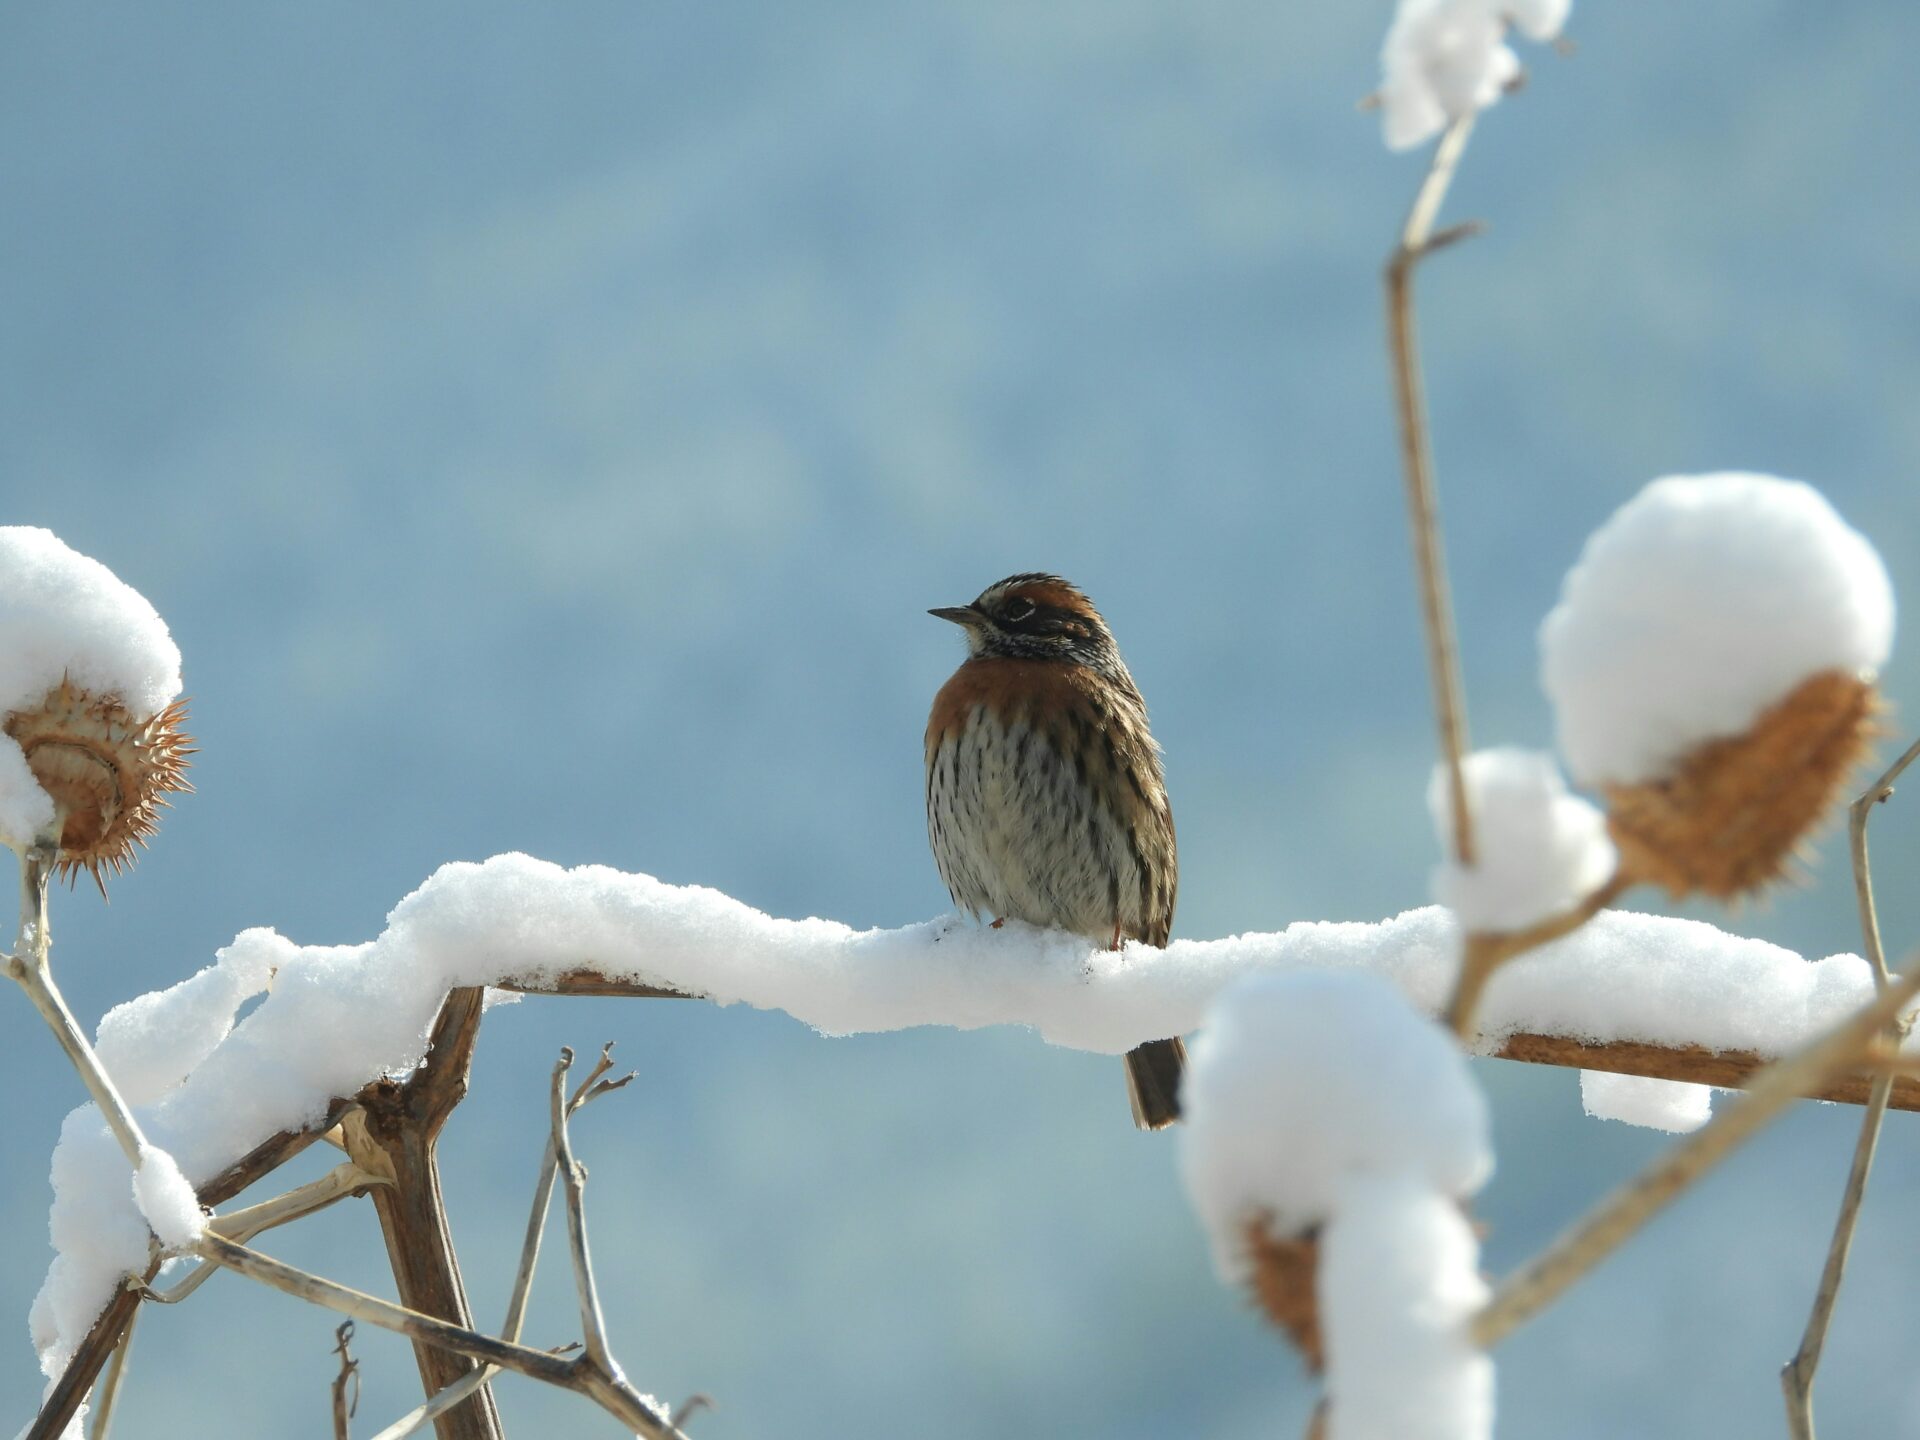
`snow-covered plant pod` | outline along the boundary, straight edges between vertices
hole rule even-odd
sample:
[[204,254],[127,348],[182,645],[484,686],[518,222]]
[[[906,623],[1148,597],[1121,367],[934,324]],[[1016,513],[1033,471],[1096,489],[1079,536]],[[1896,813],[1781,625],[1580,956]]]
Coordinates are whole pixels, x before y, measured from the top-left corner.
[[[1568,793],[1555,761],[1548,753],[1498,747],[1467,756],[1464,772],[1476,844],[1476,863],[1469,868],[1450,858],[1435,868],[1430,882],[1434,900],[1454,911],[1467,931],[1515,931],[1572,910],[1611,879],[1618,859],[1601,812],[1586,800]],[[1428,806],[1443,848],[1453,829],[1447,769],[1435,768],[1428,790]]]
[[1888,576],[1874,548],[1806,484],[1751,473],[1656,479],[1590,538],[1541,631],[1543,682],[1556,710],[1561,748],[1578,782],[1602,789],[1625,872],[1681,895],[1695,890],[1725,899],[1780,878],[1798,845],[1866,754],[1880,705],[1874,679],[1890,652],[1895,607]]
[[1571,0],[1400,0],[1381,53],[1382,81],[1378,92],[1386,144],[1396,150],[1421,145],[1451,122],[1487,108],[1518,83],[1522,73],[1518,58],[1506,42],[1510,24],[1538,42],[1557,37],[1569,13]]
[[1247,1284],[1313,1363],[1323,1355],[1330,1409],[1329,1440],[1483,1440],[1492,1433],[1492,1363],[1474,1347],[1467,1328],[1488,1292],[1478,1273],[1478,1242],[1461,1205],[1486,1180],[1493,1166],[1486,1103],[1454,1042],[1387,983],[1365,974],[1305,973],[1248,977],[1221,993],[1193,1050],[1181,1101],[1188,1121],[1180,1140],[1180,1170],[1224,1280]]
[[170,792],[191,789],[184,777],[191,742],[184,733],[179,651],[152,605],[98,562],[73,551],[49,531],[32,527],[0,527],[0,752],[0,840],[19,851],[45,834],[57,837],[59,872],[70,880],[84,868],[104,890],[103,867],[116,873],[131,863],[134,845],[144,845]]

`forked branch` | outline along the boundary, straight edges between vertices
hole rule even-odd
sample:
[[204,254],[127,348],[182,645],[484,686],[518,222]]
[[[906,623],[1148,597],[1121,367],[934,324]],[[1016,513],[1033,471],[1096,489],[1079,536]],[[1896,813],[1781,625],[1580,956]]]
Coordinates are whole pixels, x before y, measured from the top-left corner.
[[1475,864],[1474,836],[1463,768],[1467,741],[1466,713],[1439,519],[1422,380],[1416,341],[1413,279],[1422,258],[1475,232],[1471,225],[1436,234],[1433,227],[1474,124],[1472,114],[1455,121],[1443,135],[1385,271],[1389,343],[1401,453],[1433,695],[1443,758],[1447,764],[1453,821],[1452,851],[1463,867]]
[[[1897,1078],[1890,1069],[1875,1080],[1856,1143],[1821,1278],[1798,1349],[1780,1373],[1791,1440],[1815,1440],[1811,1390],[1838,1297],[1885,1114]],[[1867,833],[1871,813],[1894,793],[1894,784],[1920,754],[1920,741],[1916,741],[1878,780],[1854,801],[1849,812],[1850,850],[1863,943],[1878,989],[1884,994],[1890,983],[1874,898]],[[1889,1031],[1889,1038],[1897,1042],[1897,1031]]]

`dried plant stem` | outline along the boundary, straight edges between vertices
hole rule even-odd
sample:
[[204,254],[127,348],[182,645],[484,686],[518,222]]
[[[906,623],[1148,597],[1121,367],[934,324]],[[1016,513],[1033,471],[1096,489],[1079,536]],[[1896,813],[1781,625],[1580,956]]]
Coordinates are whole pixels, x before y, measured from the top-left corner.
[[29,847],[21,857],[21,906],[19,936],[14,950],[7,960],[7,973],[20,985],[48,1025],[100,1109],[130,1165],[137,1169],[146,1143],[137,1124],[54,983],[50,966],[50,932],[48,918],[48,885],[58,852],[51,841],[42,840]]
[[[342,1128],[348,1154],[357,1166],[388,1181],[371,1191],[401,1305],[470,1330],[473,1322],[446,1213],[437,1159],[438,1138],[446,1122],[466,1092],[485,997],[482,987],[453,989],[440,1008],[422,1064],[403,1082],[376,1082],[361,1093],[359,1108],[345,1118]],[[439,1440],[500,1440],[502,1431],[491,1393],[483,1390],[474,1404],[435,1420]],[[425,1395],[432,1396],[476,1369],[470,1357],[416,1338],[415,1355]]]
[[335,1352],[340,1358],[340,1369],[331,1385],[332,1419],[335,1440],[350,1440],[350,1422],[357,1410],[360,1389],[359,1364],[350,1354],[349,1345],[355,1325],[349,1319],[336,1329],[337,1344]]
[[630,1386],[610,1350],[593,1272],[584,1209],[585,1168],[573,1157],[568,1130],[565,1079],[574,1059],[572,1051],[564,1046],[553,1073],[550,1103],[555,1157],[565,1196],[571,1259],[578,1294],[586,1353],[580,1362],[586,1375],[596,1378],[604,1394],[626,1398],[645,1419],[640,1432],[652,1438],[679,1433],[670,1419]]
[[[55,1440],[65,1433],[134,1317],[145,1293],[142,1288],[127,1288],[117,1292],[85,1336],[22,1440]],[[313,1144],[334,1123],[349,1102],[336,1099],[317,1126],[273,1135],[198,1189],[202,1204],[211,1207],[224,1203]]]
[[1812,1387],[1840,1290],[1861,1203],[1870,1176],[1893,1079],[1890,1075],[1876,1079],[1856,1142],[1838,1215],[1815,1297],[1797,1352],[1780,1372],[1791,1440],[1814,1440]]
[[124,1379],[138,1311],[136,1307],[113,1351],[112,1357],[94,1397],[92,1440],[108,1440],[121,1386]]
[[[215,1232],[244,1243],[262,1233],[325,1209],[341,1200],[367,1193],[373,1186],[390,1183],[386,1178],[368,1174],[350,1161],[334,1167],[326,1175],[263,1203],[210,1218],[209,1225]],[[214,1262],[204,1260],[182,1280],[162,1292],[147,1288],[144,1298],[155,1303],[173,1305],[186,1299],[223,1267]]]
[[1623,874],[1618,874],[1571,910],[1518,931],[1469,933],[1463,941],[1461,966],[1445,1014],[1445,1022],[1462,1041],[1472,1038],[1475,1014],[1485,988],[1499,968],[1516,957],[1575,931],[1614,902],[1633,882]]
[[686,1440],[663,1423],[655,1410],[623,1383],[614,1385],[582,1357],[572,1360],[476,1332],[389,1302],[293,1267],[211,1232],[200,1241],[195,1251],[272,1288],[360,1321],[448,1349],[590,1398],[633,1431],[655,1440]]
[[[557,1153],[551,1133],[544,1151],[518,1267],[501,1333],[503,1339],[515,1342],[520,1338],[557,1172]],[[404,1440],[423,1424],[452,1409],[500,1372],[490,1364],[470,1373],[434,1395],[430,1400],[380,1432],[373,1440]],[[604,1078],[612,1067],[610,1044],[567,1102],[569,1116],[602,1095],[623,1087],[635,1077],[631,1072],[613,1081]]]
[[[1634,1041],[1593,1042],[1562,1036],[1518,1032],[1497,1047],[1480,1051],[1493,1058],[1699,1084],[1728,1089],[1745,1089],[1778,1058],[1749,1051],[1712,1051],[1696,1045],[1657,1045]],[[1811,1085],[1803,1098],[1857,1106],[1869,1103],[1873,1082],[1888,1069],[1877,1046],[1855,1067],[1847,1068]],[[1896,1077],[1889,1108],[1904,1111],[1920,1111],[1920,1068],[1909,1074],[1904,1065],[1892,1071]]]
[[[1815,1440],[1812,1389],[1845,1271],[1895,1076],[1889,1071],[1876,1079],[1862,1121],[1817,1291],[1796,1354],[1780,1371],[1791,1440]],[[1891,984],[1878,923],[1872,881],[1867,832],[1871,812],[1893,794],[1894,784],[1920,754],[1920,741],[1916,741],[1879,779],[1853,802],[1849,812],[1850,851],[1863,941],[1878,989],[1883,995]],[[1898,1031],[1892,1030],[1888,1038],[1897,1045]]]
[[1709,1124],[1675,1146],[1504,1283],[1473,1323],[1474,1343],[1489,1348],[1554,1300],[1693,1182],[1747,1140],[1789,1104],[1836,1071],[1856,1063],[1920,990],[1920,963],[1916,963],[1872,1003],[1819,1040],[1757,1074],[1747,1095],[1724,1108]]
[[1472,824],[1463,771],[1467,726],[1453,617],[1444,560],[1421,374],[1416,343],[1413,280],[1417,265],[1426,255],[1473,232],[1462,228],[1436,235],[1433,227],[1474,124],[1470,114],[1454,122],[1443,135],[1385,271],[1390,355],[1402,459],[1431,679],[1443,757],[1448,765],[1455,860],[1467,867],[1476,863]]

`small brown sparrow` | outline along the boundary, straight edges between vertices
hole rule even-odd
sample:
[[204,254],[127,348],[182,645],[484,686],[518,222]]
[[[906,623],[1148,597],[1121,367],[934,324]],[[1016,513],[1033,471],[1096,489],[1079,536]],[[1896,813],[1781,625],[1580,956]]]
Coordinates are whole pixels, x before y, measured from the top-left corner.
[[[1178,872],[1174,827],[1160,762],[1142,698],[1101,615],[1081,589],[1055,575],[1027,572],[1001,580],[968,605],[929,611],[965,628],[970,655],[934,699],[925,740],[929,835],[939,871],[957,905],[975,914],[1069,930],[1116,950],[1125,938],[1165,947],[1175,906]],[[1124,1057],[1136,1125],[1158,1129],[1179,1118],[1178,1091],[1185,1051],[1179,1038],[1143,1043]]]

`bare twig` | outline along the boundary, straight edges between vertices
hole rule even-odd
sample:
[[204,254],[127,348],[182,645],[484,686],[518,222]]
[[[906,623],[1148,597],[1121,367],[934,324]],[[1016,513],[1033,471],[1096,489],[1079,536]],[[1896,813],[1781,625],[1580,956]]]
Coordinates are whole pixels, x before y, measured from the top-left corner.
[[337,1344],[334,1352],[340,1357],[340,1369],[331,1386],[332,1416],[335,1440],[350,1440],[350,1422],[357,1410],[360,1393],[359,1362],[350,1356],[349,1343],[354,1331],[354,1323],[350,1320],[342,1323],[336,1330]]
[[712,1397],[702,1392],[698,1392],[684,1399],[674,1410],[671,1417],[671,1423],[676,1428],[683,1428],[690,1418],[702,1410],[712,1410],[716,1408],[716,1403]]
[[1748,1094],[1725,1108],[1710,1123],[1674,1147],[1503,1284],[1474,1322],[1474,1342],[1489,1348],[1551,1302],[1705,1172],[1757,1132],[1790,1103],[1839,1069],[1856,1064],[1883,1031],[1920,990],[1920,962],[1915,963],[1872,1003],[1819,1040],[1756,1074]]
[[[375,1186],[392,1183],[384,1177],[370,1175],[350,1161],[337,1166],[319,1178],[265,1202],[211,1218],[208,1225],[219,1234],[244,1243],[263,1233],[329,1207],[342,1199],[363,1195]],[[164,1291],[146,1288],[144,1298],[155,1303],[170,1305],[181,1303],[222,1268],[217,1262],[203,1261],[183,1279]]]
[[[557,1153],[551,1132],[547,1139],[516,1276],[501,1333],[505,1340],[517,1341],[521,1335],[557,1171]],[[484,1366],[449,1385],[425,1403],[380,1432],[374,1440],[400,1440],[415,1433],[420,1425],[452,1409],[500,1372],[496,1366]],[[610,1043],[566,1103],[569,1117],[598,1097],[623,1087],[635,1078],[633,1071],[614,1080],[605,1078],[612,1067]]]
[[[1845,1271],[1895,1076],[1890,1071],[1877,1078],[1862,1121],[1820,1281],[1798,1349],[1780,1373],[1791,1440],[1814,1440],[1812,1389]],[[1868,848],[1867,828],[1872,811],[1892,795],[1894,784],[1920,754],[1920,741],[1916,741],[1878,780],[1853,802],[1849,812],[1850,851],[1863,941],[1878,989],[1884,994],[1891,983],[1878,924]]]
[[135,1327],[134,1320],[138,1313],[136,1308],[113,1351],[111,1360],[94,1397],[91,1440],[108,1440],[118,1400],[120,1389],[123,1383]]
[[414,1311],[298,1269],[211,1232],[200,1241],[196,1251],[270,1287],[366,1323],[446,1348],[588,1397],[632,1429],[652,1440],[685,1440],[665,1425],[662,1417],[629,1387],[612,1385],[582,1357],[569,1361],[548,1352],[501,1340]]
[[1472,114],[1455,121],[1443,135],[1385,271],[1390,354],[1410,524],[1415,553],[1432,688],[1443,756],[1448,767],[1453,823],[1453,854],[1461,865],[1476,863],[1472,821],[1464,776],[1467,727],[1454,626],[1441,537],[1422,382],[1415,335],[1413,278],[1422,257],[1473,232],[1461,227],[1436,236],[1432,229],[1473,126]]
[[[95,1320],[22,1440],[54,1440],[64,1434],[132,1321],[144,1292],[137,1287],[121,1290]],[[197,1190],[202,1204],[211,1208],[224,1203],[303,1151],[333,1125],[350,1102],[337,1098],[316,1126],[275,1134]]]
[[58,852],[53,840],[41,839],[21,855],[21,897],[19,939],[6,964],[7,974],[20,985],[53,1033],[98,1106],[131,1166],[137,1169],[146,1142],[127,1105],[89,1043],[53,981],[50,965],[50,933],[48,917],[48,885]]
[[1470,932],[1463,941],[1461,965],[1445,1015],[1446,1024],[1464,1041],[1472,1037],[1474,1016],[1484,989],[1501,966],[1522,954],[1575,931],[1618,899],[1632,884],[1624,874],[1619,873],[1572,910],[1516,932]]

